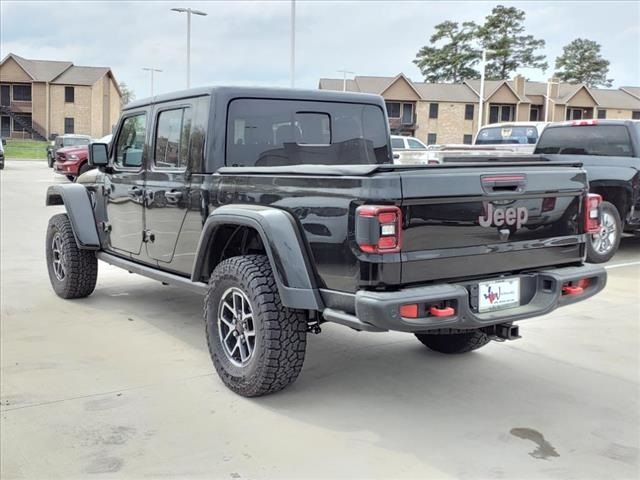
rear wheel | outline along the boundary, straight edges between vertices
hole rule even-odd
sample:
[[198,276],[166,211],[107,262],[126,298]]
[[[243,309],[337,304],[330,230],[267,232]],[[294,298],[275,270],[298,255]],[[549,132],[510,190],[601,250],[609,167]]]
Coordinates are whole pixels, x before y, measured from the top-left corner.
[[591,263],[603,263],[609,261],[617,251],[620,242],[622,229],[620,216],[616,207],[611,202],[602,202],[600,207],[602,212],[601,223],[601,227],[598,233],[589,235],[587,243],[587,261]]
[[49,276],[51,284],[56,294],[62,298],[69,299],[86,297],[92,293],[95,287],[97,279],[97,259],[93,251],[79,249],[77,245],[70,221],[66,214],[59,214],[52,217],[49,222],[46,239],[46,257]]
[[51,168],[53,167],[53,158],[49,153],[47,156],[48,167]]
[[417,339],[430,349],[441,353],[450,354],[455,354],[466,353],[481,348],[490,342],[490,336],[479,330],[471,330],[467,332],[451,334],[416,334]]
[[305,354],[307,322],[305,312],[286,308],[282,304],[268,258],[262,255],[248,255],[230,258],[220,263],[211,275],[204,311],[207,341],[215,369],[226,386],[238,394],[248,397],[258,396],[279,391],[295,381],[302,368]]

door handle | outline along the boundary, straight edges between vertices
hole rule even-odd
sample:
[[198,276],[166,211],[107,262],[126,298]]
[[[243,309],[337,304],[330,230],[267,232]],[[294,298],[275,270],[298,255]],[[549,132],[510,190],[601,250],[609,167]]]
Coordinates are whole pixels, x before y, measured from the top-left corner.
[[165,192],[164,196],[169,203],[176,203],[182,198],[183,194],[181,191],[168,191],[170,192]]

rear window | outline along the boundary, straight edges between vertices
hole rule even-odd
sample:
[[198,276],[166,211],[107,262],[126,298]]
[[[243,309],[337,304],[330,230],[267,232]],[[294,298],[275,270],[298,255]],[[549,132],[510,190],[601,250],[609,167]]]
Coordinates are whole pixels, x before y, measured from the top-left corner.
[[288,100],[236,99],[231,102],[228,108],[226,150],[226,166],[280,166],[306,164],[338,165],[391,163],[389,151],[385,117],[381,108],[371,105]]
[[604,156],[615,156],[630,157],[634,155],[628,131],[624,125],[592,125],[588,126],[577,126],[555,127],[546,129],[541,137],[534,153],[545,154],[585,155]]
[[514,127],[493,127],[481,129],[477,136],[475,144],[480,145],[513,144],[536,144],[538,137],[538,133],[536,127],[530,126],[526,127],[522,126]]
[[70,138],[64,138],[63,141],[64,146],[88,145],[90,143],[90,139],[88,138],[76,137],[72,137]]

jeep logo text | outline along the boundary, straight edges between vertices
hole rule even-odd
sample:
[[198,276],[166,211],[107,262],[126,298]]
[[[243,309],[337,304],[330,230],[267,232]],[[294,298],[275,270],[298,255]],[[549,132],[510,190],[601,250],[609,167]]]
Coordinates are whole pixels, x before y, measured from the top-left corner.
[[528,210],[524,207],[509,207],[505,209],[501,208],[495,208],[492,204],[488,204],[487,209],[486,216],[481,216],[478,218],[480,226],[485,227],[489,227],[492,225],[499,227],[505,225],[515,225],[516,229],[520,229],[528,221]]

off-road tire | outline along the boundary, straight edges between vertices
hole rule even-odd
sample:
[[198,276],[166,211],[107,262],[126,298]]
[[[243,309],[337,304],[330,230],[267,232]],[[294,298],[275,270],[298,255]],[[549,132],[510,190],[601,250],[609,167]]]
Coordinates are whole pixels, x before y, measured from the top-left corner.
[[[273,273],[268,258],[263,255],[247,255],[226,259],[217,266],[210,277],[208,290],[204,304],[204,314],[208,347],[214,366],[223,383],[234,392],[246,397],[254,397],[276,392],[286,387],[295,381],[301,371],[305,357],[307,322],[306,312],[300,310],[288,309],[282,305]],[[231,288],[236,288],[242,291],[249,301],[253,315],[253,324],[256,334],[253,354],[245,366],[234,365],[228,358],[219,335],[218,313],[223,294]]]
[[616,207],[612,203],[604,201],[600,205],[600,207],[603,217],[608,214],[614,223],[615,231],[615,239],[611,242],[609,242],[610,246],[603,254],[597,251],[593,243],[593,235],[587,235],[586,247],[587,253],[587,262],[594,263],[604,263],[610,260],[614,256],[618,249],[620,243],[622,232],[622,224],[619,212]]
[[[46,237],[46,257],[48,273],[53,290],[61,298],[70,299],[87,297],[94,291],[97,280],[97,274],[98,270],[97,259],[93,251],[79,249],[77,245],[70,221],[67,214],[58,214],[51,218],[48,225]],[[53,241],[56,234],[59,234],[60,242],[65,273],[64,278],[60,279],[55,275],[53,264]]]
[[446,354],[458,354],[470,352],[478,349],[484,346],[490,342],[490,336],[479,330],[470,330],[470,332],[450,334],[416,334],[417,339],[430,349],[434,351]]

